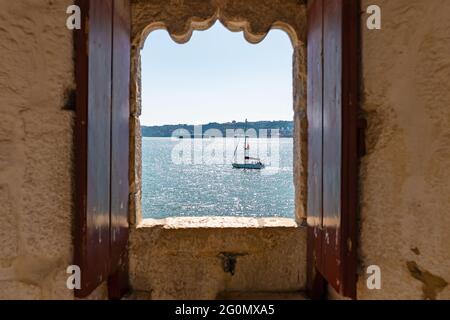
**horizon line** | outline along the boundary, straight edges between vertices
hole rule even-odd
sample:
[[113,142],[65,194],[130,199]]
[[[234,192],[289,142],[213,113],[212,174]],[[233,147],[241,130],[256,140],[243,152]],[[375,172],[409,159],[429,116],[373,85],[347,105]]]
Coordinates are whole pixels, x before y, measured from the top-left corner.
[[[220,125],[226,124],[241,123],[245,123],[245,119],[244,121],[237,121],[233,120],[231,121],[223,122],[211,121],[207,123],[195,124],[180,123],[176,124],[145,124],[141,123],[141,127],[152,127],[171,126],[202,126],[212,124],[222,124]],[[293,118],[290,120],[264,120],[248,121],[248,123],[269,122],[294,122]]]

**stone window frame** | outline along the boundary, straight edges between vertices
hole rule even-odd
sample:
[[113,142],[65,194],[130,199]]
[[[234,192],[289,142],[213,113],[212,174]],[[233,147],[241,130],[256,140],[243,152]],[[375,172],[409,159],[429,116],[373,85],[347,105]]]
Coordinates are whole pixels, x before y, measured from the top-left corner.
[[[295,219],[298,224],[304,224],[306,219],[307,165],[307,139],[306,94],[307,81],[306,72],[306,41],[307,15],[306,0],[209,0],[205,1],[193,0],[131,0],[131,19],[132,23],[131,40],[130,122],[130,222],[132,226],[143,225],[148,227],[162,224],[156,219],[143,219],[141,204],[142,192],[141,187],[142,167],[141,160],[142,152],[141,147],[142,137],[139,117],[141,113],[141,50],[149,34],[156,30],[165,29],[175,42],[181,44],[188,42],[194,31],[207,30],[218,21],[229,30],[235,32],[242,31],[246,40],[253,44],[260,43],[272,29],[279,29],[287,32],[293,47],[293,69],[294,155]],[[224,218],[209,226],[237,227],[241,221],[243,227],[254,222],[246,218],[228,219]],[[186,223],[185,219],[191,219],[195,226],[207,225],[211,219],[185,218],[178,223],[182,227],[189,227],[191,223]],[[273,218],[271,223],[260,223],[262,227],[291,224],[280,218],[279,225]],[[153,223],[147,220],[155,220]]]

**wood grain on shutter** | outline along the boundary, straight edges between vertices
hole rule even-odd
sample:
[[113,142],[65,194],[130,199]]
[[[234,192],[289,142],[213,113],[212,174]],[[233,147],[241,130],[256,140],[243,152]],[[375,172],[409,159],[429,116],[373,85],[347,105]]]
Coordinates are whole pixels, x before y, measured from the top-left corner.
[[[308,95],[313,95],[308,100],[308,163],[309,167],[308,180],[308,252],[314,252],[317,258],[308,260],[308,269],[310,276],[310,289],[312,280],[322,278],[338,292],[345,296],[356,298],[356,226],[358,159],[357,138],[357,123],[359,79],[358,64],[359,27],[358,18],[359,4],[357,0],[315,0],[310,4],[309,13],[308,52]],[[317,45],[320,41],[323,46],[322,96],[323,113],[319,114],[317,104],[318,90],[317,77],[320,72],[315,70]],[[322,161],[320,170],[313,168],[318,161],[319,148],[317,140],[322,139]],[[316,171],[322,171],[322,191],[317,186]],[[321,116],[323,123],[323,131],[318,133],[318,124]],[[323,29],[323,36],[315,31],[321,24]],[[317,206],[321,197],[322,207]],[[319,8],[323,4],[322,16]],[[318,228],[319,220],[322,224],[322,228]],[[319,234],[320,240],[316,239],[315,234]]]
[[316,295],[316,291],[321,291],[323,285],[317,270],[320,270],[322,262],[322,172],[323,124],[323,65],[322,61],[323,43],[322,39],[323,31],[323,0],[315,0],[308,9],[308,44],[307,49],[308,63],[307,67],[308,73],[307,96],[308,136],[308,196],[307,211],[308,233],[308,265],[312,266],[308,270],[308,283],[313,295]]
[[341,214],[341,178],[342,152],[342,26],[342,0],[326,1],[323,18],[324,26],[324,37],[323,41],[324,49],[324,76],[323,117],[324,121],[323,144],[323,230],[322,248],[324,263],[321,270],[330,284],[336,288],[340,288],[340,258],[341,250],[340,246]]
[[81,0],[79,3],[83,17],[83,25],[81,30],[76,32],[77,58],[76,76],[77,80],[77,102],[75,135],[76,179],[76,219],[75,242],[75,262],[81,269],[81,289],[75,291],[76,297],[84,297],[91,293],[100,283],[107,279],[109,271],[110,229],[110,178],[111,104],[111,69],[112,35],[112,0],[93,1]]
[[128,214],[129,186],[129,125],[130,117],[129,98],[131,41],[130,36],[130,7],[129,0],[114,0],[113,31],[112,74],[112,92],[111,163],[111,272],[114,278],[109,282],[110,292],[115,292],[112,296],[119,298],[126,289],[127,257],[126,253],[129,227]]
[[343,59],[342,92],[343,90],[342,101],[343,108],[342,111],[342,188],[341,207],[344,214],[341,221],[342,273],[342,286],[340,291],[342,295],[356,299],[357,297],[356,285],[357,281],[357,213],[359,200],[358,195],[359,157],[363,155],[359,153],[359,126],[358,119],[360,95],[359,96],[360,83],[360,1],[356,0],[343,0],[343,20],[342,24],[343,30],[343,46],[342,51]]

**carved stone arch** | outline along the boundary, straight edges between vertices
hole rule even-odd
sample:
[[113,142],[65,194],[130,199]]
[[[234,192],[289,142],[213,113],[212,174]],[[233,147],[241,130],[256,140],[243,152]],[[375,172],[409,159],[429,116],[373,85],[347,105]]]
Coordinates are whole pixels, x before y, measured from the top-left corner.
[[302,221],[306,218],[307,156],[306,81],[306,58],[305,47],[307,27],[307,15],[306,0],[131,0],[132,22],[131,93],[131,145],[131,169],[130,176],[134,178],[131,184],[131,191],[134,197],[131,202],[132,222],[139,222],[140,216],[135,217],[132,213],[140,214],[138,207],[141,198],[140,185],[141,166],[140,159],[140,130],[139,117],[141,113],[141,69],[140,52],[148,35],[154,30],[165,29],[176,43],[186,43],[191,38],[193,31],[209,29],[216,21],[220,21],[227,29],[234,32],[243,31],[244,36],[247,41],[254,44],[261,42],[272,29],[281,29],[287,33],[293,46],[293,64],[294,126],[295,130],[294,139],[294,172],[296,217],[298,221]]

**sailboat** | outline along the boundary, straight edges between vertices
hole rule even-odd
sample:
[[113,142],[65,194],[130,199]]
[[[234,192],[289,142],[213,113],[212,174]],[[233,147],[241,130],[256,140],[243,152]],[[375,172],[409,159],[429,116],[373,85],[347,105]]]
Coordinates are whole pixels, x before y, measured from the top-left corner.
[[238,169],[247,169],[260,170],[264,168],[265,166],[261,161],[259,158],[250,157],[249,152],[250,154],[250,146],[247,142],[248,137],[249,138],[246,134],[247,130],[247,118],[245,121],[244,137],[245,135],[244,142],[244,160],[242,163],[238,163],[236,157],[237,159],[237,150],[239,146],[239,142],[237,145],[234,154],[234,161],[232,164],[233,168]]

